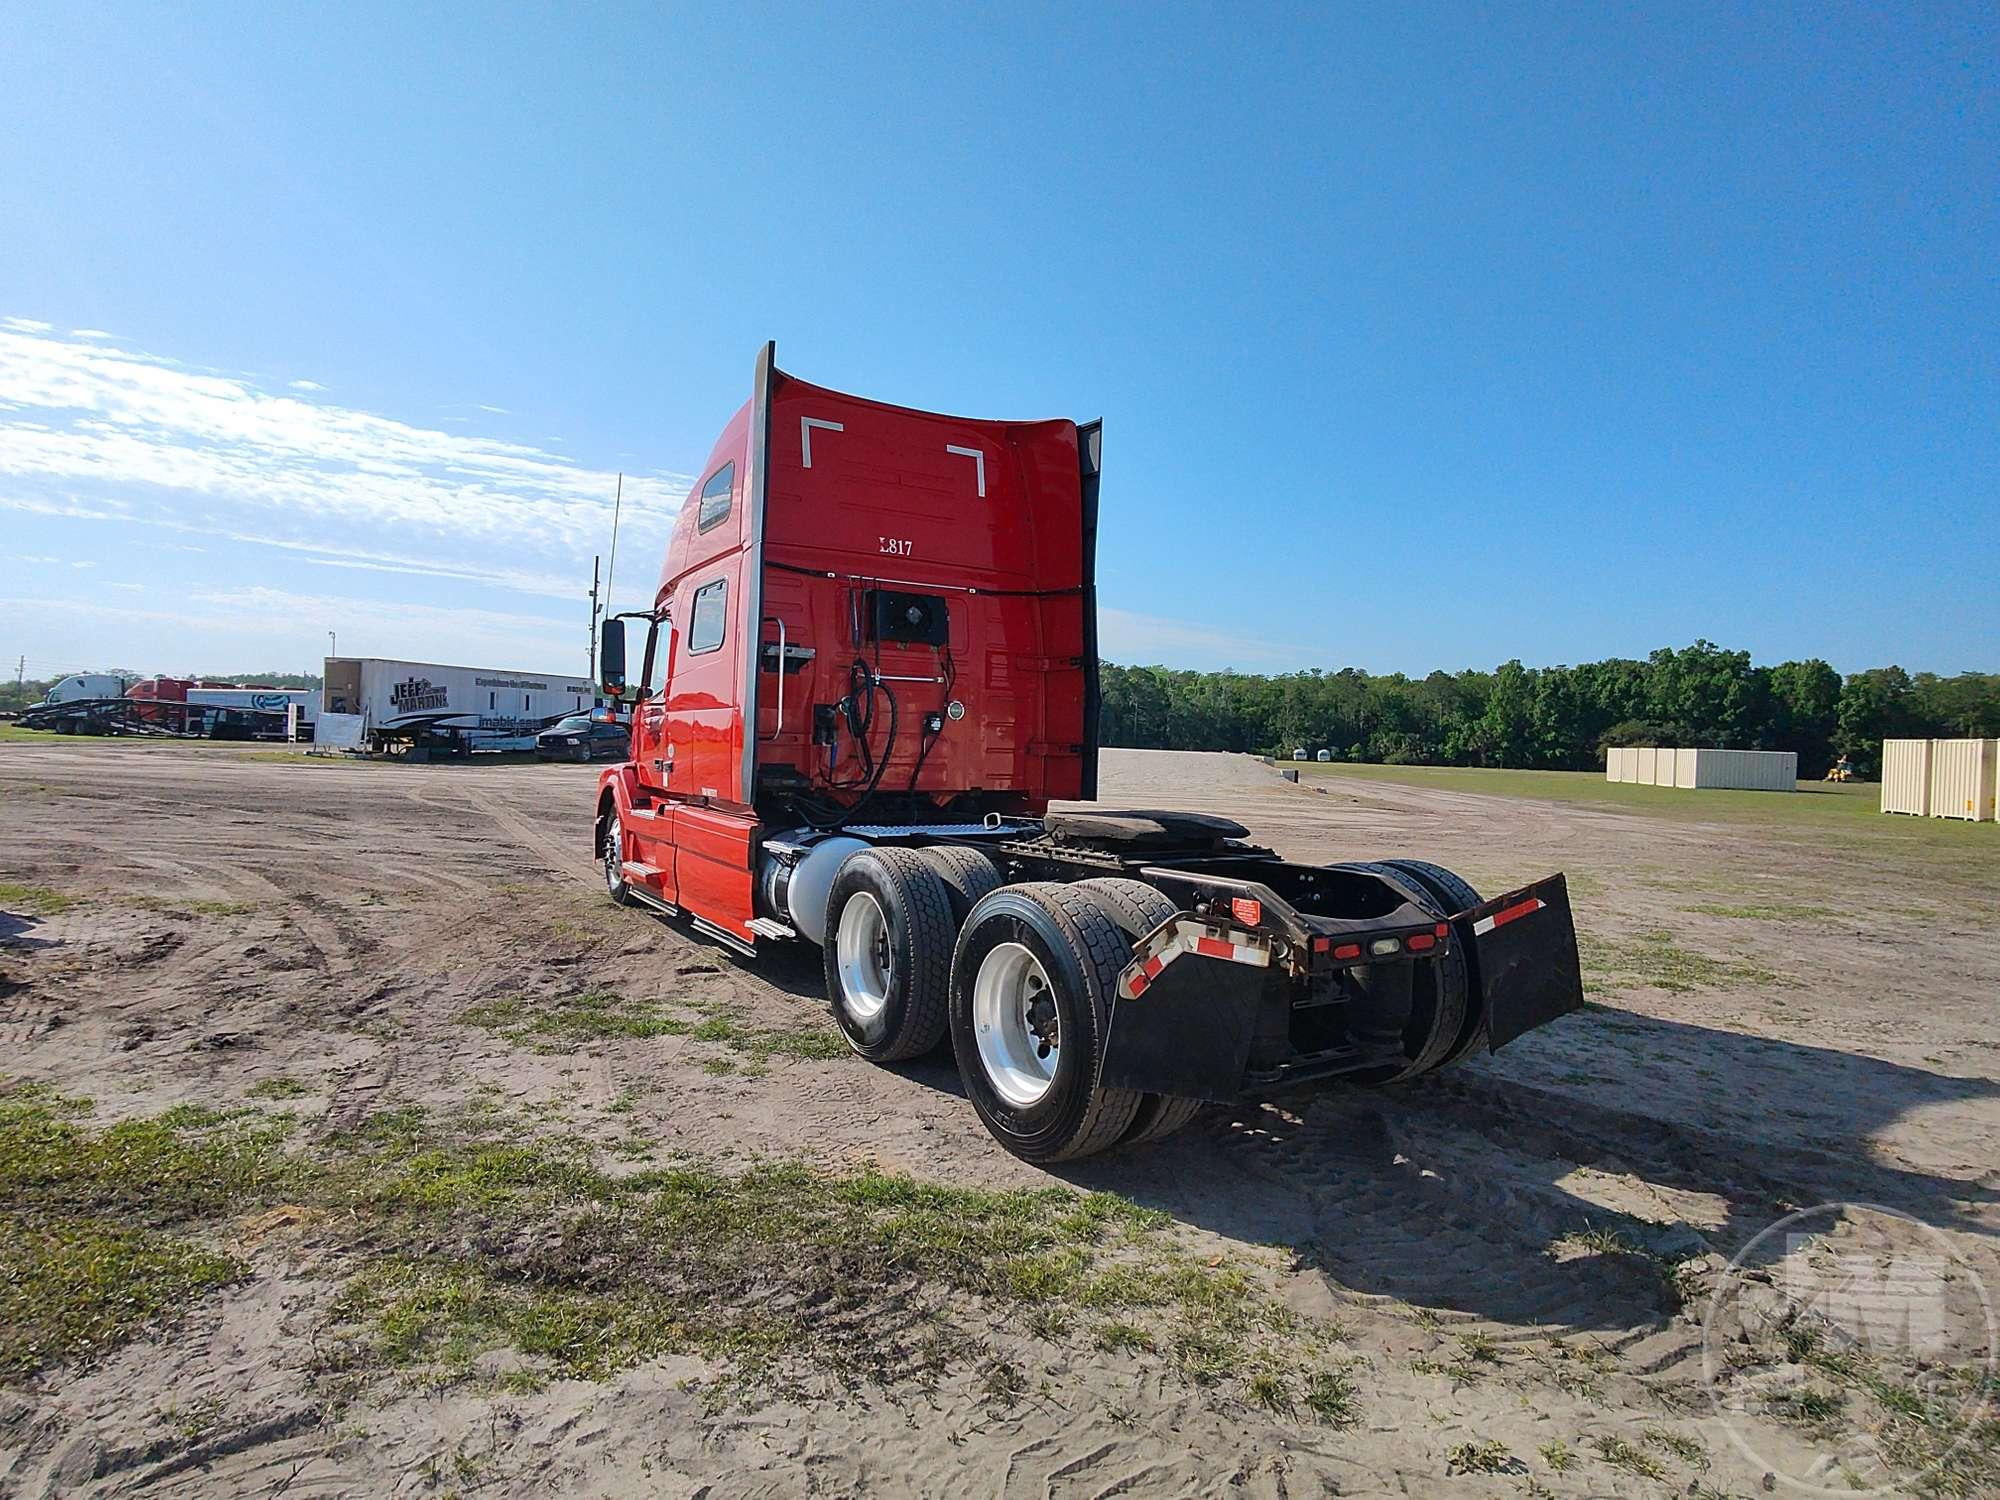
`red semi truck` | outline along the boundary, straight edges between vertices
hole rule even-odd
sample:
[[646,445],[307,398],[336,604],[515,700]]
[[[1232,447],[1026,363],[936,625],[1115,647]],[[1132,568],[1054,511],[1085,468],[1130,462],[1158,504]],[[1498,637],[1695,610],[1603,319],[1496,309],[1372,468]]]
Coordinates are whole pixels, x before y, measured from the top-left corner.
[[[651,608],[606,622],[600,640],[602,690],[632,710],[632,758],[600,776],[593,843],[612,899],[659,908],[745,955],[773,941],[819,944],[831,1013],[857,1054],[884,1064],[952,1045],[973,1108],[1000,1143],[1029,1161],[1056,1161],[1167,1135],[1205,1102],[1264,1097],[1327,1081],[1382,1084],[1418,1077],[1582,1006],[1577,944],[1562,875],[1488,901],[1448,870],[1414,860],[1303,866],[1249,843],[1243,826],[1195,811],[1050,809],[1097,797],[1098,713],[1095,565],[1101,438],[1098,423],[978,421],[890,406],[812,385],[777,370],[768,344],[757,363],[751,398],[726,426],[677,520]],[[627,674],[626,620],[646,630],[637,677]]]

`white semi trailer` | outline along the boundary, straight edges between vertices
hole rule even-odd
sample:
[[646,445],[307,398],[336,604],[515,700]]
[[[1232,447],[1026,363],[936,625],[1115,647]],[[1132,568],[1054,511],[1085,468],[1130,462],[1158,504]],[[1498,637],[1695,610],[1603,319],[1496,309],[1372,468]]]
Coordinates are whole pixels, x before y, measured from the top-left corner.
[[330,657],[325,659],[320,709],[324,714],[360,716],[363,739],[372,745],[432,738],[454,740],[467,748],[483,750],[533,748],[535,734],[557,718],[590,709],[596,698],[591,684],[571,674],[459,666],[388,659]]

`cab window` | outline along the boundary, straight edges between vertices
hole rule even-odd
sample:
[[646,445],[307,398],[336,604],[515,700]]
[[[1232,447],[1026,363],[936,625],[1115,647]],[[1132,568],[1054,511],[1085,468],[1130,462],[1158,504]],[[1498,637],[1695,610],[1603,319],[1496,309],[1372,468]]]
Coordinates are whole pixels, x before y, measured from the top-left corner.
[[726,610],[726,579],[718,579],[697,590],[693,597],[686,649],[690,655],[718,650],[724,641]]
[[707,532],[727,518],[731,510],[734,478],[734,466],[733,461],[720,468],[703,486],[699,496],[697,526],[699,532]]

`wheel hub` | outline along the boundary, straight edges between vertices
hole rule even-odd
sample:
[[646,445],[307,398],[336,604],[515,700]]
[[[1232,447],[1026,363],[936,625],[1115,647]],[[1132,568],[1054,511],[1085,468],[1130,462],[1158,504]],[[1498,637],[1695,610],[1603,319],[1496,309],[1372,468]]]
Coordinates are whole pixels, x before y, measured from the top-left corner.
[[1037,957],[1021,943],[998,943],[982,960],[973,982],[972,1015],[975,1039],[982,1070],[990,1086],[1005,1104],[1018,1108],[1032,1107],[1048,1094],[1059,1068],[1061,1043],[1060,1014],[1054,989]]
[[842,1006],[851,1021],[865,1033],[872,1033],[881,1023],[894,971],[886,914],[874,896],[865,891],[855,891],[842,906],[835,934],[835,958],[840,980]]

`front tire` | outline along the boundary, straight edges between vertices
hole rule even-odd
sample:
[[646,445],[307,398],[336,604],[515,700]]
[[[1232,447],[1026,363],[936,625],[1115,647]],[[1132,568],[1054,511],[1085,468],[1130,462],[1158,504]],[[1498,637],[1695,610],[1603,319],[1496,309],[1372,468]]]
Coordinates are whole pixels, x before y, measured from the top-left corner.
[[1142,1100],[1136,1091],[1099,1085],[1099,1073],[1117,978],[1130,952],[1122,928],[1086,893],[1059,884],[1033,883],[1001,887],[978,902],[965,924],[952,959],[949,1026],[966,1092],[989,1132],[1011,1153],[1035,1164],[1086,1157],[1116,1144],[1129,1128]]
[[887,1063],[919,1056],[935,1048],[945,1032],[953,925],[949,892],[932,866],[911,849],[888,847],[857,850],[838,867],[829,893],[823,947],[824,978],[832,1014],[853,1051],[872,1062]]
[[609,896],[618,905],[631,905],[635,902],[623,873],[624,855],[621,823],[614,808],[609,817],[604,835],[602,853],[603,872]]

